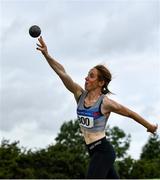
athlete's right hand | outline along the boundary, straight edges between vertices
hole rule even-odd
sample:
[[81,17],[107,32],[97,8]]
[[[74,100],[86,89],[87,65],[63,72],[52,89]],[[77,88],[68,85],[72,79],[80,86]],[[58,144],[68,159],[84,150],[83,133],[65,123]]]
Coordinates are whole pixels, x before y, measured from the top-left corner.
[[38,40],[40,44],[37,43],[37,48],[36,49],[42,52],[43,55],[47,55],[48,53],[47,47],[41,35],[39,39],[38,37]]

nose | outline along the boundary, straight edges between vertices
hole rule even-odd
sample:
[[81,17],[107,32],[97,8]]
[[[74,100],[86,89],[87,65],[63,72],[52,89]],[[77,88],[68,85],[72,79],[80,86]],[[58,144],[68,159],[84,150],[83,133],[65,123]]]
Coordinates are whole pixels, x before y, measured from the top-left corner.
[[85,80],[88,81],[88,75],[86,78],[85,76]]

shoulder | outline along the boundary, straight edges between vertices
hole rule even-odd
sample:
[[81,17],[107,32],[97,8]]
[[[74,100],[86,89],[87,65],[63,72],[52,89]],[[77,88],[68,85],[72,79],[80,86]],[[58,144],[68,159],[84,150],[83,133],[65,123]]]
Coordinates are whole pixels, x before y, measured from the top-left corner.
[[110,105],[112,100],[105,95],[103,99],[102,104],[105,106],[109,106]]
[[114,111],[115,109],[119,109],[120,108],[120,104],[115,101],[111,99],[106,96],[105,96],[103,100],[102,105],[104,110],[110,112]]
[[82,96],[83,95],[84,95],[86,91],[83,89],[79,89],[81,90],[77,91],[76,95],[75,93],[74,96],[77,103],[78,103],[80,99]]

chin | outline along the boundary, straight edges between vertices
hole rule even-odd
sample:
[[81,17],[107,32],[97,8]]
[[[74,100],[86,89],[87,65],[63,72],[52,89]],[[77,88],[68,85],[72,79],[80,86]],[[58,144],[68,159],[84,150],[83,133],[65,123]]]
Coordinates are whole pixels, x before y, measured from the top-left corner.
[[87,92],[88,90],[88,89],[86,85],[85,84],[84,88]]

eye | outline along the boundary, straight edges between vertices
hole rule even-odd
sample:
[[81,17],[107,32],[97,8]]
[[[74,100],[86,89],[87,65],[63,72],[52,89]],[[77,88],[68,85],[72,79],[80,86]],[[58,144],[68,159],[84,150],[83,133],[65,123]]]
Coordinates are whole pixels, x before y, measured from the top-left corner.
[[91,78],[95,78],[95,74],[94,73],[90,73],[89,76]]

